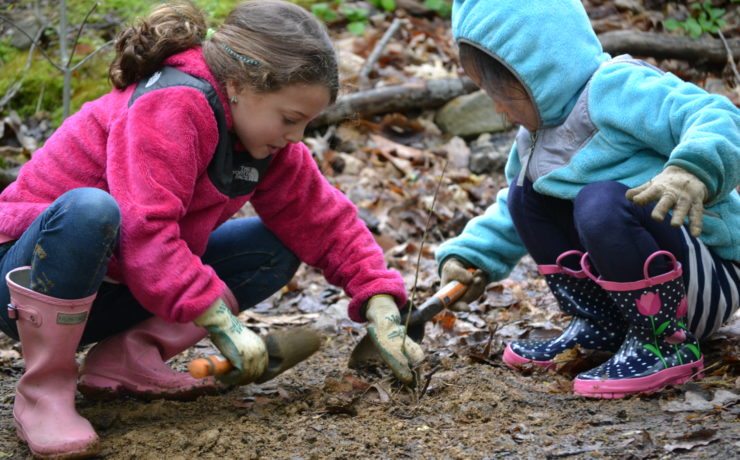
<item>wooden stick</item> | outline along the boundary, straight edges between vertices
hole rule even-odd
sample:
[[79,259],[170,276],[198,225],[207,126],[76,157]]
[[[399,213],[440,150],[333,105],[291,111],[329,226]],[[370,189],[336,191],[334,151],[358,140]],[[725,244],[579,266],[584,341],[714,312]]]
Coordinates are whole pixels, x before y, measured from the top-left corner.
[[693,62],[708,62],[714,64],[724,64],[727,60],[728,53],[740,58],[740,38],[727,39],[727,50],[722,40],[706,37],[699,39],[693,39],[683,36],[626,30],[602,33],[598,37],[605,51],[614,55],[627,53],[639,56],[648,56],[658,58],[669,58],[680,59]]
[[468,78],[445,78],[443,79],[426,80],[362,91],[342,96],[336,103],[325,111],[310,124],[312,128],[334,124],[348,120],[369,117],[373,115],[394,112],[406,112],[413,109],[424,109],[438,107],[457,97],[477,90],[475,84]]
[[383,51],[392,37],[400,27],[404,21],[396,17],[393,21],[380,40],[376,44],[373,50],[363,65],[358,75],[360,87],[364,89],[369,86],[369,80],[368,75],[381,55]]

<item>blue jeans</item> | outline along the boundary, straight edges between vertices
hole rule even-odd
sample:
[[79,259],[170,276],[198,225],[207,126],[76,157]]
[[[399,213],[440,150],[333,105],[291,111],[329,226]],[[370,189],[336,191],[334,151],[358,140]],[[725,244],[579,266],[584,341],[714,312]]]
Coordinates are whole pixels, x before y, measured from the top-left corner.
[[[78,188],[63,194],[33,222],[18,240],[0,245],[0,305],[8,305],[9,291],[4,281],[6,273],[20,266],[31,265],[31,289],[53,297],[67,299],[83,298],[97,292],[81,342],[82,344],[93,343],[134,326],[153,315],[138,303],[126,286],[103,281],[109,260],[118,243],[118,233],[120,225],[120,210],[114,199],[106,192],[93,188]],[[202,260],[212,267],[233,292],[240,305],[240,310],[252,307],[278,290],[292,278],[301,262],[264,226],[259,218],[241,218],[227,221],[212,233]],[[8,319],[7,308],[0,308],[0,330],[17,341],[18,337],[15,321]]]

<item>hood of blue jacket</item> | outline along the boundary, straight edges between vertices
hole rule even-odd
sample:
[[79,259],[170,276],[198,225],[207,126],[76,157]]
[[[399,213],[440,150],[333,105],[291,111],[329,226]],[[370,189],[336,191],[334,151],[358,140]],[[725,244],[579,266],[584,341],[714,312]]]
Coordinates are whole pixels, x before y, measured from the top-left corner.
[[601,63],[609,59],[594,32],[580,0],[454,0],[452,14],[452,33],[457,42],[466,42],[483,50],[502,62],[515,73],[528,90],[534,100],[543,126],[555,126],[560,124],[569,114],[585,85]]

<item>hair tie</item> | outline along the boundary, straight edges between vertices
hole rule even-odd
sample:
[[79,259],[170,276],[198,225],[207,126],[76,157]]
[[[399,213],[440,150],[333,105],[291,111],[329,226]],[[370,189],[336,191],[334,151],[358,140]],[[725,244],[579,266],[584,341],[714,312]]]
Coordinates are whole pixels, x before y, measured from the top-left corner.
[[209,27],[207,30],[205,37],[206,40],[210,40],[212,38],[216,31],[212,28]]
[[221,44],[222,48],[232,57],[242,62],[252,66],[259,66],[260,62],[254,59],[239,53],[235,51],[226,44]]

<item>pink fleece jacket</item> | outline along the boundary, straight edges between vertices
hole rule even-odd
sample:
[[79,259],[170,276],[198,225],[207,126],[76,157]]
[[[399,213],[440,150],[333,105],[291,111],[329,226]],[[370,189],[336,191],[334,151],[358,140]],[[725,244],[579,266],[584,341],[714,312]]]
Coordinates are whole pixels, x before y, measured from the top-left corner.
[[[83,106],[80,111],[65,121],[22,169],[17,180],[0,194],[0,232],[12,239],[18,238],[37,216],[65,191],[81,187],[97,187],[110,193],[120,206],[122,217],[120,244],[109,266],[107,275],[125,284],[144,307],[164,319],[181,322],[192,321],[225,291],[225,285],[212,268],[201,261],[210,233],[250,200],[263,222],[301,260],[322,270],[328,282],[343,288],[350,297],[349,317],[361,322],[360,308],[373,294],[391,294],[400,306],[407,300],[403,281],[398,273],[387,269],[383,254],[362,221],[358,219],[355,206],[324,178],[304,143],[290,144],[276,154],[265,176],[251,195],[231,199],[220,193],[208,178],[207,169],[218,141],[216,120],[204,94],[191,87],[173,87],[149,92],[127,107],[135,85],[122,90],[115,90]],[[165,64],[209,81],[219,94],[230,127],[232,122],[226,97],[206,65],[200,47],[171,56]]]

